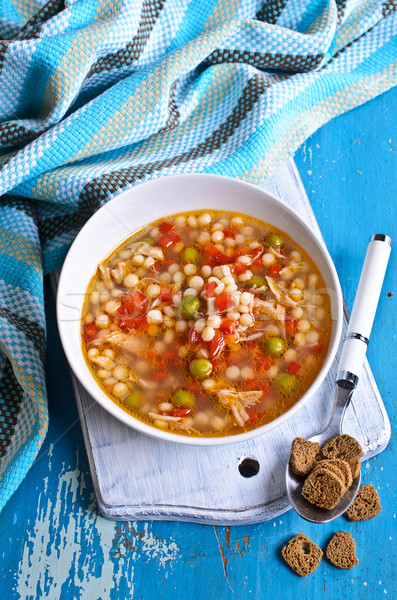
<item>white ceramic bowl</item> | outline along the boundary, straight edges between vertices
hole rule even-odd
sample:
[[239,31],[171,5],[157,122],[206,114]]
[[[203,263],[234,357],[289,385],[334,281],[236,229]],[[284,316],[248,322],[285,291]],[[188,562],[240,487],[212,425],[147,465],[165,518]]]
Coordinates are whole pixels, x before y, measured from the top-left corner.
[[[343,318],[342,293],[335,268],[324,244],[307,226],[299,216],[288,208],[282,201],[253,185],[226,177],[202,174],[189,174],[165,177],[138,185],[118,195],[96,212],[79,233],[71,247],[63,265],[57,293],[57,318],[62,344],[72,370],[90,395],[105,409],[122,422],[142,433],[169,441],[193,445],[219,445],[244,441],[279,426],[307,401],[322,383],[334,359],[340,338]],[[80,318],[85,292],[98,264],[117,246],[138,229],[164,216],[186,211],[211,208],[218,210],[242,212],[274,225],[285,232],[303,248],[314,261],[321,272],[331,297],[332,330],[329,348],[321,370],[312,385],[297,403],[287,412],[270,423],[249,431],[232,436],[200,438],[189,437],[160,430],[145,424],[124,411],[103,392],[91,374],[83,357],[80,335]]]

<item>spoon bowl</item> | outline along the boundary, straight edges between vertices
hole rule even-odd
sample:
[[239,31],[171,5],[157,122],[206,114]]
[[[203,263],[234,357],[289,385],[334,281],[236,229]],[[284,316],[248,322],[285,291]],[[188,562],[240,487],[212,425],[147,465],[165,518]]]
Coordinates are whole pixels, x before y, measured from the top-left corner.
[[[295,475],[288,461],[286,472],[286,485],[288,498],[291,505],[298,514],[303,518],[308,521],[316,523],[326,523],[331,521],[343,514],[347,510],[354,500],[360,487],[361,477],[361,473],[354,479],[351,485],[344,495],[333,509],[324,509],[310,503],[302,496],[302,488],[304,481],[304,477]],[[354,388],[349,384],[344,381],[338,381],[336,387],[333,410],[331,419],[327,427],[320,433],[310,438],[309,441],[318,443],[322,446],[335,437],[341,434],[341,425],[345,411],[350,401]]]

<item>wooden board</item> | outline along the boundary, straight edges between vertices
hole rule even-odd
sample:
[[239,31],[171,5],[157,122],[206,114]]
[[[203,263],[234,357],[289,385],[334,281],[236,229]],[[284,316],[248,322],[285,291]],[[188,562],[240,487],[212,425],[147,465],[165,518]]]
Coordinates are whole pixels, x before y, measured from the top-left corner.
[[[327,422],[333,394],[337,360],[318,393],[280,428],[247,442],[215,448],[198,448],[163,442],[142,435],[121,424],[105,411],[88,395],[75,378],[72,378],[99,509],[105,517],[117,520],[145,519],[194,521],[217,524],[249,524],[271,519],[290,509],[285,492],[284,472],[292,439],[297,435],[309,437],[323,428]],[[387,445],[390,435],[390,424],[367,361],[360,382],[346,415],[343,429],[358,439],[363,446],[366,459],[382,451]],[[319,234],[319,229],[294,163],[290,161],[266,184],[266,188],[296,210]],[[259,462],[259,472],[251,477],[243,477],[238,467],[246,457]]]

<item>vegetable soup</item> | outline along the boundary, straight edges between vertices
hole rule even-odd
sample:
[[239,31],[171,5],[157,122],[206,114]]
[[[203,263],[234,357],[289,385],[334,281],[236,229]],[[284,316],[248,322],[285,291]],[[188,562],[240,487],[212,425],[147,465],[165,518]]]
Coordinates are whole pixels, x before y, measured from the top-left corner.
[[83,308],[81,330],[84,355],[93,376],[104,391],[114,402],[138,419],[152,426],[178,434],[201,437],[235,435],[268,423],[289,410],[309,388],[319,372],[328,348],[331,331],[330,299],[319,271],[304,251],[284,233],[272,226],[246,215],[207,210],[168,216],[135,233],[100,264],[89,285]]

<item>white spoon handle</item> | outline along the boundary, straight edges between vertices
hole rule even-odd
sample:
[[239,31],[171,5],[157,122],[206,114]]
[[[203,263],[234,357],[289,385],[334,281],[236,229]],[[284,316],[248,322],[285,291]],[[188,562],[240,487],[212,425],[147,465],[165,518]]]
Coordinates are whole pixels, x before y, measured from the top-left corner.
[[337,381],[345,381],[351,383],[354,388],[357,384],[366,352],[384,278],[391,250],[391,240],[388,236],[381,234],[375,234],[370,239],[349,323],[347,334],[344,343],[338,369]]

